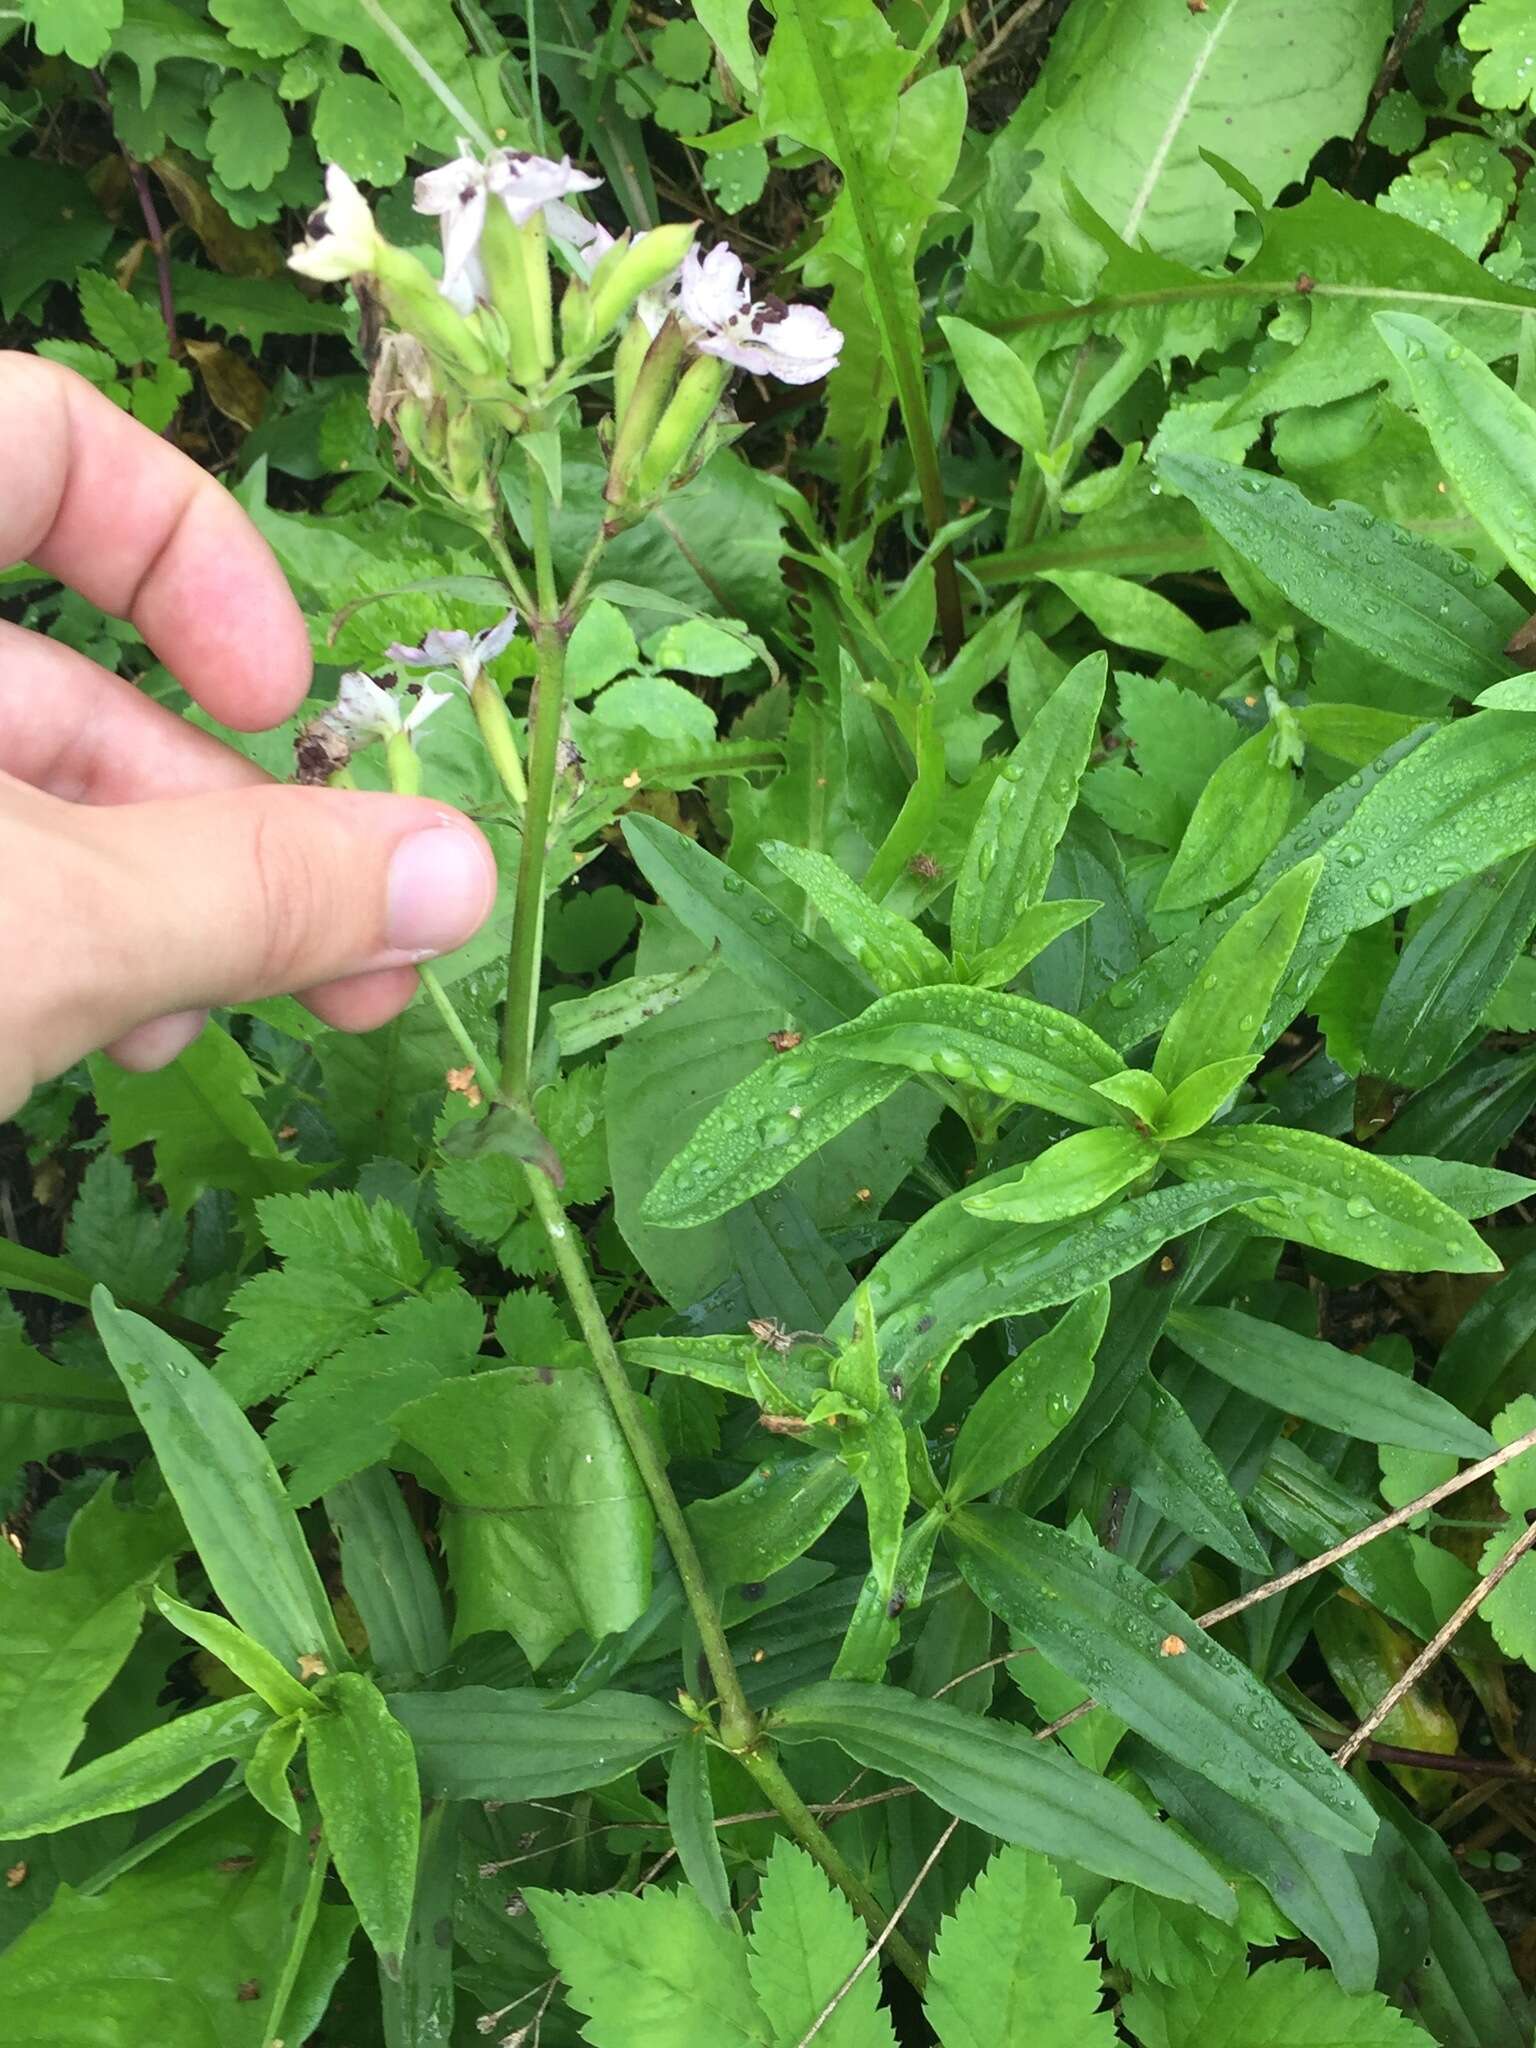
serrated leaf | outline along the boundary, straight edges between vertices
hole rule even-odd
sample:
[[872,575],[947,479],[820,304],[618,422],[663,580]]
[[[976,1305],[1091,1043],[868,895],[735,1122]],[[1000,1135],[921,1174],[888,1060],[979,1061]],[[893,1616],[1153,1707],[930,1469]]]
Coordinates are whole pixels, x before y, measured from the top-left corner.
[[139,1192],[130,1169],[118,1156],[105,1151],[93,1161],[83,1177],[65,1233],[65,1246],[71,1260],[95,1281],[108,1286],[114,1293],[149,1306],[161,1302],[170,1290],[186,1254],[187,1232],[184,1221],[169,1211],[155,1211]]
[[[748,1972],[774,2044],[798,2041],[861,1961],[867,1944],[863,1928],[843,1898],[806,1853],[780,1835],[768,1857],[748,1939]],[[890,2018],[879,2006],[878,1971],[868,1968],[816,2034],[831,2048],[896,2048]]]
[[1127,2018],[1146,2048],[1179,2048],[1196,2039],[1206,2048],[1421,2048],[1423,2030],[1375,1992],[1349,1997],[1328,1971],[1309,1970],[1298,1960],[1266,1964],[1249,1976],[1241,1959],[1222,1976],[1199,1979],[1170,1988],[1141,1988],[1127,2000]]
[[1167,1326],[1173,1340],[1207,1370],[1275,1408],[1365,1441],[1480,1458],[1492,1450],[1491,1438],[1449,1402],[1401,1373],[1285,1327],[1230,1308],[1183,1307],[1174,1309]]
[[1316,1747],[1248,1668],[1214,1641],[1163,1592],[1117,1556],[1005,1508],[971,1507],[955,1523],[958,1563],[977,1596],[1127,1723],[1175,1760],[1203,1772],[1240,1802],[1289,1821],[1348,1851],[1367,1850],[1375,1832],[1376,1819],[1352,1782]]
[[652,1889],[641,1897],[620,1893],[584,1897],[529,1888],[524,1895],[536,1919],[550,1957],[565,1980],[572,2004],[590,2016],[582,2032],[595,2048],[671,2048],[703,2027],[713,2048],[771,2048],[774,2040],[751,1988],[745,1939],[738,1928],[721,1924],[692,1892]]
[[257,1205],[262,1232],[272,1250],[290,1264],[312,1264],[330,1271],[341,1270],[379,1296],[419,1286],[428,1268],[414,1226],[401,1210],[389,1201],[366,1202],[356,1193],[343,1191],[272,1197]]
[[[1010,1846],[993,1857],[942,1924],[931,1960],[925,2011],[944,2048],[1111,2048],[1116,2036],[1112,2015],[1101,2010],[1102,1973],[1090,1957],[1091,1930],[1079,1923],[1075,1908],[1048,1859],[1026,1849]],[[1127,1887],[1128,1895],[1152,1905],[1149,1894]]]
[[167,334],[161,313],[135,299],[105,273],[84,269],[75,281],[82,314],[94,340],[120,364],[132,366],[165,358],[167,347]]
[[1037,712],[991,788],[969,839],[955,894],[951,927],[957,951],[973,958],[1004,943],[1021,918],[1041,902],[1095,737],[1107,678],[1105,657],[1091,654],[1069,671]]

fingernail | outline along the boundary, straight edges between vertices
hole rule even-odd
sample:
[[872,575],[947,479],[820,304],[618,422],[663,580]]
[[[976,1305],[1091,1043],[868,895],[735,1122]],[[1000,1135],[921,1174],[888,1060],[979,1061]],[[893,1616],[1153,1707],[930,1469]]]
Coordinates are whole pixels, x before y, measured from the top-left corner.
[[440,825],[409,835],[396,849],[389,867],[387,901],[387,941],[392,948],[414,961],[445,953],[464,943],[484,921],[494,899],[495,875],[485,843],[469,828]]
[[110,1057],[130,1072],[153,1072],[167,1066],[192,1044],[207,1023],[207,1011],[198,1010],[174,1013],[150,1020],[129,1030],[105,1048]]

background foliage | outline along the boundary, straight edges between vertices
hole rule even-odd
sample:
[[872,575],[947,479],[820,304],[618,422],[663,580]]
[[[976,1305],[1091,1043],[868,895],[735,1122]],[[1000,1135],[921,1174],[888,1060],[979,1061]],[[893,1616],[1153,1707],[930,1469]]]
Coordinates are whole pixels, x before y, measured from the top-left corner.
[[[754,1722],[735,1742],[648,1482],[559,1278],[542,1182],[487,1124],[433,1007],[351,1040],[284,999],[222,1016],[162,1074],[82,1067],[40,1091],[0,1140],[1,1996],[14,2042],[347,2043],[838,2044],[1529,2048],[1533,1465],[1536,1286],[1529,1117],[1536,1102],[1536,697],[1518,637],[1536,586],[1536,28],[1521,0],[666,1],[25,0],[0,12],[0,322],[223,476],[275,548],[312,626],[320,706],[341,669],[500,607],[481,558],[370,421],[353,298],[284,271],[329,161],[367,186],[394,241],[429,243],[404,182],[476,134],[590,165],[611,230],[697,216],[788,294],[816,293],[847,338],[825,387],[739,386],[741,438],[612,545],[568,651],[571,743],[550,856],[535,1111],[645,1432],[678,1495]],[[443,972],[474,1038],[494,1037],[520,825],[457,698],[422,745],[425,786],[481,819],[508,869],[492,928]],[[7,609],[202,720],[131,632],[21,565],[5,573]],[[598,393],[554,448],[556,567],[569,584],[602,504]],[[521,729],[535,649],[518,637],[491,670]],[[233,742],[288,776],[295,727]],[[1497,1467],[1383,1530],[1381,1521],[1486,1457]]]

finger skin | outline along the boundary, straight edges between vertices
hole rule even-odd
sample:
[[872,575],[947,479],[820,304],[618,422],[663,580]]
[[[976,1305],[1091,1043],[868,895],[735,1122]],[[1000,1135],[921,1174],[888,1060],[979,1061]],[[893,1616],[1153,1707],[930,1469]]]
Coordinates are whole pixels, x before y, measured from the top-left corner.
[[140,694],[130,681],[109,673],[71,647],[0,620],[0,763],[15,778],[73,803],[114,804],[259,786],[269,780],[259,767],[221,740]]
[[413,962],[462,944],[491,911],[496,889],[495,856],[475,826],[448,807],[424,799],[268,785],[216,795],[101,808],[69,805],[0,775],[0,869],[10,880],[0,928],[0,1116],[12,1109],[39,1079],[159,1018],[343,981],[333,1004],[343,1028],[368,1028],[392,1015],[414,990]]
[[0,494],[0,562],[29,561],[107,611],[130,620],[153,651],[212,715],[237,730],[258,730],[276,723],[296,709],[308,687],[312,664],[304,621],[275,559],[245,513],[219,482],[72,372],[38,357],[0,351],[0,445],[6,456],[6,490]]

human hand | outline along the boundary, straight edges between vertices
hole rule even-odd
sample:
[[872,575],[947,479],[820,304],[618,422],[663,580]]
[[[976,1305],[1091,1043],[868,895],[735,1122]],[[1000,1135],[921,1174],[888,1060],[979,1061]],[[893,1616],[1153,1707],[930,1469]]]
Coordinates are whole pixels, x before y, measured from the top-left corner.
[[[402,1010],[418,984],[412,964],[460,946],[488,915],[495,893],[494,856],[480,831],[451,808],[422,799],[277,785],[241,755],[63,645],[0,621],[0,1117],[12,1113],[32,1087],[98,1047],[140,1071],[169,1063],[200,1030],[207,1007],[294,991],[329,1025],[351,1031],[374,1029]],[[235,730],[261,730],[289,716],[305,697],[312,667],[303,619],[266,544],[221,485],[71,372],[38,358],[0,351],[0,439],[9,480],[0,507],[0,563],[28,560],[107,611],[126,618],[208,713]]]

